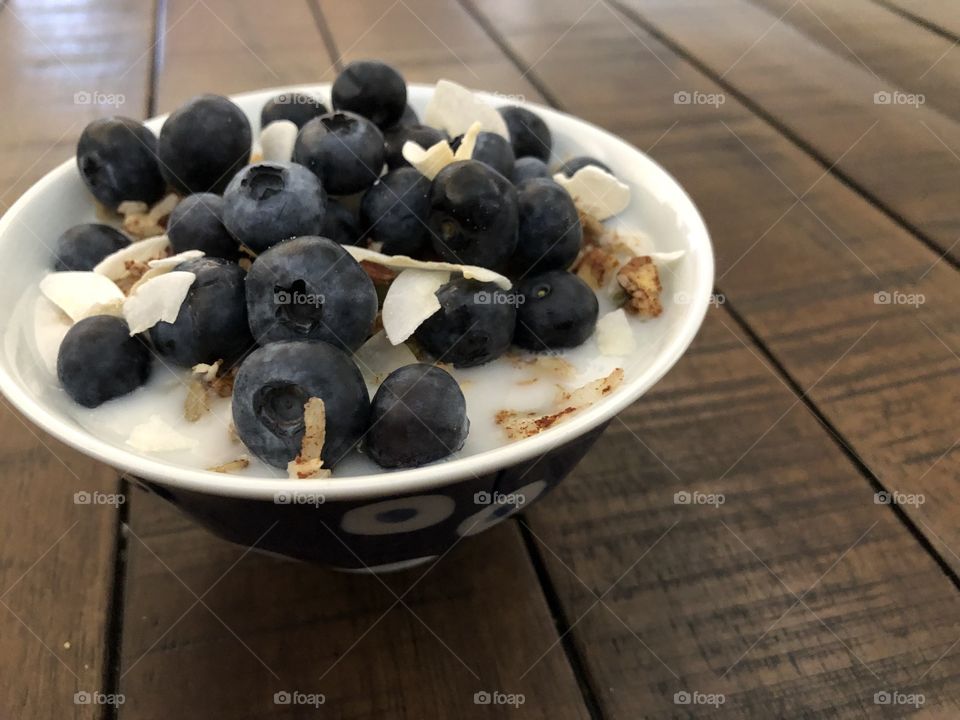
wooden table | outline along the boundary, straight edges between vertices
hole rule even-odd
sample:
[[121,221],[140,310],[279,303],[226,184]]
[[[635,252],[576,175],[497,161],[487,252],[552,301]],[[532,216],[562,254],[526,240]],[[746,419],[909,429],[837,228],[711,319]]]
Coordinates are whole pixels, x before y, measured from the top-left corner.
[[[410,81],[452,80],[548,103],[621,134],[661,162],[690,191],[712,229],[718,264],[716,301],[694,346],[668,377],[615,421],[571,478],[535,509],[460,547],[433,568],[377,579],[338,575],[244,551],[216,539],[109,470],[43,435],[6,407],[0,437],[0,718],[439,718],[960,717],[960,281],[960,5],[949,0],[161,0],[7,0],[0,10],[0,210],[71,152],[84,123],[115,111],[138,118],[169,110],[198,91],[229,93],[281,84],[330,80],[346,60],[377,56],[397,65]],[[75,491],[123,493],[121,509],[74,504]],[[324,695],[320,706],[275,704],[275,692]],[[123,695],[119,708],[74,701],[77,692]],[[723,504],[682,503],[683,493],[722,494]],[[478,691],[518,705],[474,703]]]

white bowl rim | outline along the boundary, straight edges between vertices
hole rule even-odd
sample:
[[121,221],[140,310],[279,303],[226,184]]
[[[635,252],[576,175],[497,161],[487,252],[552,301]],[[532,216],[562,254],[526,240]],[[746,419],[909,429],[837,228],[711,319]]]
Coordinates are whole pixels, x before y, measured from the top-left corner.
[[[125,473],[162,485],[210,495],[271,500],[279,493],[307,493],[320,495],[329,501],[394,496],[430,490],[501,470],[538,456],[570,442],[612,418],[646,392],[672,368],[693,341],[705,317],[713,291],[714,261],[710,237],[701,215],[684,188],[654,160],[628,142],[584,120],[541,104],[509,98],[508,103],[527,107],[542,115],[549,123],[574,121],[591,127],[591,131],[631,149],[640,163],[663,183],[673,185],[687,206],[684,210],[694,251],[698,253],[696,280],[684,320],[655,361],[642,374],[618,387],[611,395],[574,415],[571,419],[530,438],[464,457],[418,468],[347,477],[306,480],[282,478],[256,478],[177,466],[149,459],[117,447],[68,422],[39,403],[14,380],[6,366],[5,355],[0,363],[0,390],[20,412],[40,428],[66,444]],[[1,240],[16,216],[57,180],[74,169],[75,158],[68,159],[31,186],[0,219]],[[269,88],[230,95],[231,100],[250,100],[261,95],[264,100],[283,92],[328,92],[331,83],[313,83]],[[506,104],[505,97],[479,91],[479,95],[496,105]],[[159,115],[144,122],[158,127],[168,115]],[[430,91],[434,85],[409,83],[409,87]]]

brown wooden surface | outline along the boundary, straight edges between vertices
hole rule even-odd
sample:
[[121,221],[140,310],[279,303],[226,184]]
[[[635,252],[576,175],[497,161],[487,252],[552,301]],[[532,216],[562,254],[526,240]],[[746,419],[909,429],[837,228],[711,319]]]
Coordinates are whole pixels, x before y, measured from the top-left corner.
[[[413,82],[440,78],[556,104],[624,136],[658,159],[691,193],[712,228],[723,304],[713,309],[691,351],[661,384],[615,422],[572,477],[526,517],[473,539],[435,568],[380,580],[336,575],[242,550],[215,539],[142,490],[130,493],[128,529],[117,544],[115,510],[73,506],[74,490],[117,487],[110,471],[54,444],[7,412],[2,418],[7,469],[3,510],[0,601],[0,717],[636,718],[641,717],[956,717],[960,709],[958,474],[960,292],[954,260],[939,258],[960,235],[955,196],[960,163],[935,135],[960,154],[956,109],[955,7],[931,0],[802,0],[623,0],[462,0],[167,1],[153,7],[87,0],[75,5],[14,3],[0,11],[0,90],[17,101],[0,109],[6,127],[0,201],[8,204],[47,168],[67,157],[84,122],[111,109],[73,104],[75,91],[124,93],[126,115],[166,112],[197,91],[236,92],[278,84],[331,80],[342,60],[381,56]],[[283,716],[271,695],[283,689],[325,693],[326,706]],[[127,701],[117,714],[71,702],[73,691],[123,691]],[[874,105],[871,94],[883,86],[930,96],[920,109]],[[474,706],[473,693],[483,688],[526,694],[520,709]],[[924,494],[922,507],[877,505],[873,493],[883,489]],[[919,710],[875,704],[882,690],[925,694]],[[724,92],[721,107],[676,105],[674,92]],[[920,308],[874,304],[879,291],[924,293]],[[676,704],[675,692],[723,693],[721,708]],[[723,493],[721,507],[677,505],[675,492]]]

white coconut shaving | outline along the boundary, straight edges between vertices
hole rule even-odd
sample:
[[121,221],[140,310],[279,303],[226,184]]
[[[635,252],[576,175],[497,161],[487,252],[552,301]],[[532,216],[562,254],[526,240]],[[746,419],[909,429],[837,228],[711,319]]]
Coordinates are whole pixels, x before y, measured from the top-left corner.
[[195,273],[182,271],[172,271],[154,278],[141,285],[134,294],[127,297],[123,305],[123,314],[129,326],[131,336],[144,331],[162,321],[172,323],[176,320],[183,302],[196,277]]
[[459,161],[472,159],[473,155],[479,135],[482,129],[480,122],[474,122],[464,135],[454,155],[454,160]]
[[636,350],[636,340],[624,309],[621,308],[608,313],[599,319],[596,326],[596,338],[599,351],[606,356],[629,356]]
[[274,162],[291,162],[293,155],[294,147],[299,130],[295,123],[289,120],[277,120],[270,123],[261,131],[259,140],[260,144],[262,160]]
[[119,311],[124,299],[123,293],[113,281],[101,274],[87,271],[66,271],[50,273],[39,284],[39,290],[74,322],[95,314],[105,314],[120,315]]
[[450,272],[409,268],[402,271],[391,284],[384,299],[382,309],[382,318],[384,329],[391,343],[395,345],[405,342],[424,321],[442,308],[436,293],[450,278]]
[[442,169],[453,162],[455,158],[454,153],[447,141],[441,140],[428,149],[424,149],[418,144],[412,141],[407,141],[404,145],[402,151],[403,157],[416,169],[429,180],[433,180]]
[[354,358],[363,375],[365,382],[370,385],[379,385],[392,372],[401,367],[418,362],[416,357],[406,344],[394,345],[389,339],[385,331],[381,330],[364,343],[355,353]]
[[148,261],[149,268],[129,290],[129,294],[135,293],[141,285],[154,278],[172,271],[176,267],[180,264],[186,261],[199,258],[205,255],[203,251],[197,250],[188,250],[172,256],[160,259]]
[[129,272],[131,266],[140,264],[145,265],[151,261],[166,257],[170,248],[170,243],[167,235],[160,235],[135,242],[109,255],[94,267],[93,272],[103,275],[114,281],[118,281],[124,278]]
[[387,255],[364,248],[353,246],[345,246],[344,249],[359,262],[365,261],[385,266],[393,269],[402,270],[409,268],[427,270],[447,271],[451,273],[460,273],[463,277],[483,282],[491,282],[497,284],[501,289],[509,290],[512,285],[510,280],[504,276],[489,269],[476,266],[442,262],[416,260],[405,255]]
[[554,174],[554,180],[568,191],[580,211],[588,213],[598,220],[603,221],[620,213],[629,205],[631,192],[629,187],[607,172],[593,165],[589,165],[582,168],[569,178],[563,173]]
[[196,448],[199,444],[199,440],[182,434],[177,431],[157,415],[152,415],[149,420],[134,427],[126,442],[131,447],[144,452],[166,452]]
[[687,250],[677,250],[679,251],[663,252],[650,252],[646,254],[653,259],[656,264],[670,264],[683,258],[686,254]]
[[499,134],[509,141],[509,132],[506,124],[499,112],[469,89],[448,80],[440,80],[436,85],[432,96],[424,113],[424,124],[439,129],[445,130],[452,138],[466,133],[475,122],[480,122],[480,130]]

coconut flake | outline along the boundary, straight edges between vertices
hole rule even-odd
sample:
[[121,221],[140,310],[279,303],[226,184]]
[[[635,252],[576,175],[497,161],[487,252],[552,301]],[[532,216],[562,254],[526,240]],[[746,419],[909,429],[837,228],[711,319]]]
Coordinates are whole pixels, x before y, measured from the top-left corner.
[[147,238],[164,233],[163,221],[168,217],[179,202],[179,196],[171,192],[147,211],[144,203],[135,201],[122,203],[118,208],[118,212],[123,215],[123,229],[129,234],[137,238]]
[[424,113],[424,124],[446,131],[452,137],[466,133],[475,122],[479,122],[481,130],[498,134],[509,141],[509,133],[505,122],[498,111],[470,90],[449,80],[440,80],[436,85],[432,96]]
[[366,261],[395,269],[416,269],[445,271],[462,274],[464,278],[476,280],[482,282],[493,282],[506,291],[511,288],[511,281],[506,277],[486,268],[476,266],[456,264],[452,263],[416,260],[405,255],[387,255],[364,248],[353,246],[347,246],[343,248],[359,262]]
[[424,321],[442,308],[436,293],[450,278],[450,273],[445,271],[414,269],[410,268],[402,271],[392,283],[384,299],[382,309],[382,320],[385,332],[391,343],[395,345],[405,342]]
[[132,447],[143,452],[163,452],[196,448],[200,442],[195,438],[186,436],[178,432],[157,415],[152,415],[148,421],[134,427],[126,442]]
[[454,155],[454,160],[457,161],[472,159],[479,134],[481,131],[481,123],[475,121],[464,135]]
[[560,172],[554,175],[554,180],[568,191],[580,211],[590,214],[598,220],[603,221],[620,213],[630,204],[630,188],[609,173],[596,166],[589,165],[580,169],[571,178]]
[[287,468],[290,477],[300,479],[330,477],[331,471],[323,466],[321,455],[326,435],[325,406],[322,398],[312,397],[304,404],[304,432],[300,452],[295,459],[289,462]]
[[448,142],[441,140],[426,150],[414,141],[406,141],[402,150],[403,157],[426,178],[432,181],[441,170],[455,160],[455,156]]
[[246,469],[250,464],[250,459],[246,456],[241,456],[241,457],[225,463],[207,468],[208,471],[220,473],[228,473],[237,472]]
[[75,322],[95,314],[119,314],[119,309],[124,299],[123,293],[115,283],[105,276],[90,271],[65,271],[51,273],[44,277],[39,286],[41,292]]
[[129,288],[128,294],[134,294],[140,286],[151,279],[167,273],[171,271],[181,263],[189,260],[196,259],[204,256],[204,252],[199,250],[189,250],[169,257],[149,261],[148,264],[149,269]]
[[145,272],[149,262],[166,257],[170,248],[169,238],[165,235],[159,235],[154,237],[135,242],[109,255],[94,267],[93,272],[103,275],[117,283],[127,277],[135,267]]
[[261,131],[260,138],[262,161],[280,162],[287,163],[292,161],[294,147],[299,130],[296,124],[289,120],[277,120],[270,123]]
[[636,350],[636,341],[624,310],[621,308],[605,314],[597,323],[596,328],[597,345],[602,355],[609,356],[628,356]]
[[144,331],[162,321],[172,323],[176,320],[183,302],[196,277],[195,273],[182,271],[173,271],[154,278],[140,286],[137,291],[126,299],[123,306],[123,314],[130,328],[131,336]]
[[354,359],[362,374],[366,383],[370,385],[379,385],[392,372],[401,367],[418,362],[417,358],[406,344],[395,345],[391,343],[385,331],[382,330],[374,335],[355,352]]

